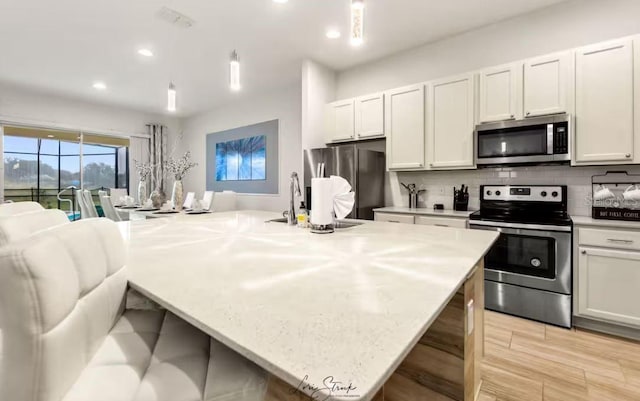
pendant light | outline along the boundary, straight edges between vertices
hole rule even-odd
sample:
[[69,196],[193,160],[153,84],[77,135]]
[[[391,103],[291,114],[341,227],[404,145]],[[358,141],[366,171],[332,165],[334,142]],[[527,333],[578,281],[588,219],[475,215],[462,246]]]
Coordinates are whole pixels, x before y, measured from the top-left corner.
[[230,89],[233,91],[238,91],[241,89],[240,80],[240,65],[238,55],[236,51],[234,50],[231,55],[230,64]]
[[350,41],[353,46],[359,46],[363,44],[364,38],[364,0],[352,0],[351,7],[351,20]]
[[167,110],[171,112],[175,112],[176,110],[176,102],[177,94],[176,89],[172,81],[169,85],[168,90],[168,97]]

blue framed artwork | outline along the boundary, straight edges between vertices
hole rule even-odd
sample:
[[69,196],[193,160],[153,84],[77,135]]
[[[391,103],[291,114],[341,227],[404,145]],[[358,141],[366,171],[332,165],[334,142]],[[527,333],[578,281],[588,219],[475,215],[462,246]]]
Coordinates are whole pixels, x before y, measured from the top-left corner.
[[207,190],[219,191],[230,190],[240,193],[271,194],[278,194],[278,140],[279,120],[274,120],[209,134],[206,137],[206,178]]
[[263,135],[216,143],[216,181],[228,181],[249,180],[253,181],[266,179],[266,137]]

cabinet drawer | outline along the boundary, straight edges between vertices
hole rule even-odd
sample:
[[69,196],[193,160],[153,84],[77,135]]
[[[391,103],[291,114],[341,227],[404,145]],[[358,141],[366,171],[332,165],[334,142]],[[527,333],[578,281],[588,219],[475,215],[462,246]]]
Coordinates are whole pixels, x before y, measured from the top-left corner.
[[393,214],[389,213],[381,213],[375,212],[375,220],[385,222],[401,223],[408,224],[414,224],[414,216],[412,215]]
[[586,228],[579,228],[578,233],[578,240],[580,245],[614,248],[640,250],[640,232],[621,230],[613,230]]
[[422,225],[427,225],[447,227],[462,228],[467,228],[467,219],[449,218],[436,217],[424,216],[416,216],[415,220],[415,224]]

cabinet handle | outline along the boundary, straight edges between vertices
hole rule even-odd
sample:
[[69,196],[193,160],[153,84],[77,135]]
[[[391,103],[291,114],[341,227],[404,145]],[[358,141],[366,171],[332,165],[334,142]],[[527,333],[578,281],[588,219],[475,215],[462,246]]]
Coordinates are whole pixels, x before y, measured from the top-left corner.
[[511,113],[510,118],[514,118],[515,116],[516,115],[512,114]]
[[442,224],[434,224],[434,226],[443,227],[449,227],[448,225]]
[[532,112],[526,112],[526,114],[528,117],[531,113]]
[[582,255],[587,254],[587,251],[585,250],[581,250],[581,254],[584,254]]
[[394,220],[388,220],[388,222],[395,223],[400,223],[400,221]]
[[611,242],[618,243],[631,244],[635,241],[631,240],[617,239],[610,238],[606,240]]
[[630,155],[632,154],[629,153],[625,154],[626,159],[627,158],[630,158],[632,156]]

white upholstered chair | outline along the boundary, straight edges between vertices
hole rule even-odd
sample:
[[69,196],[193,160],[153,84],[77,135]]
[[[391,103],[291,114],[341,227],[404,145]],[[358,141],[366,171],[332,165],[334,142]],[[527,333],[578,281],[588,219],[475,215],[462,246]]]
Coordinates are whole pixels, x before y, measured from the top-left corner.
[[91,215],[91,217],[99,217],[92,195],[90,190],[84,190],[83,192],[85,203],[87,206]]
[[36,211],[9,216],[0,216],[0,246],[28,237],[39,231],[63,224],[69,224],[70,222],[65,212],[57,209],[43,209]]
[[76,190],[76,197],[78,204],[80,208],[81,215],[81,219],[84,219],[98,217],[97,211],[94,204],[89,190]]
[[232,191],[225,191],[221,192],[216,192],[214,196],[213,195],[212,206],[208,209],[215,212],[219,212],[232,211],[237,210],[237,193]]
[[99,197],[101,206],[105,217],[111,220],[116,221],[122,221],[122,219],[117,211],[113,205],[111,200],[112,198],[108,195],[106,191],[99,191]]
[[128,196],[128,193],[126,188],[110,188],[108,193],[112,200],[118,201],[120,198]]
[[183,204],[183,208],[187,209],[191,209],[193,206],[193,205],[195,198],[195,192],[188,192],[185,197],[184,203]]
[[123,310],[127,285],[125,246],[116,224],[107,219],[87,219],[50,228],[0,248],[0,315],[2,319],[4,351],[0,364],[0,401],[195,401],[260,400],[264,392],[265,380],[264,371],[170,313],[159,310]]
[[18,214],[31,212],[35,211],[44,210],[44,209],[39,203],[35,202],[13,202],[9,203],[4,203],[0,204],[0,216],[6,216]]
[[214,195],[214,191],[205,191],[203,195],[203,199],[200,202],[202,208],[206,210],[211,210],[213,203]]

